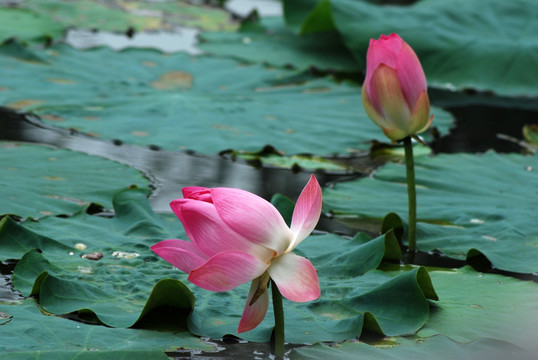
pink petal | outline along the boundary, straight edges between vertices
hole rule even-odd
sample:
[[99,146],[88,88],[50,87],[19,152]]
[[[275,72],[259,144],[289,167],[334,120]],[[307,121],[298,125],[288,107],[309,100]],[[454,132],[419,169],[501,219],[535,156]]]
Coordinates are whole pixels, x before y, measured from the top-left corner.
[[228,291],[236,287],[254,279],[263,274],[269,265],[250,254],[238,251],[229,251],[220,253],[212,257],[202,266],[191,271],[188,279],[194,284],[207,290],[219,292]]
[[293,238],[293,234],[276,208],[266,200],[254,194],[243,190],[231,188],[216,188],[212,190],[212,197],[216,210],[224,222],[232,229],[245,238],[257,244],[262,245],[279,253],[288,248]]
[[286,253],[277,258],[273,259],[271,265],[267,271],[276,284],[282,295],[289,300],[297,302],[305,302],[317,299],[320,295],[320,288],[317,273],[310,261],[303,257],[290,253]]
[[293,244],[289,247],[290,252],[294,248],[313,231],[319,220],[322,207],[322,195],[321,188],[313,174],[309,181],[302,191],[298,199],[294,209],[291,225],[291,231],[296,235]]
[[209,258],[199,250],[193,243],[181,240],[170,239],[168,240],[164,240],[152,246],[151,250],[159,256],[174,266],[187,273],[196,268],[204,264]]
[[366,80],[363,84],[361,93],[362,97],[363,105],[366,112],[370,119],[377,125],[381,127],[385,127],[390,125],[382,115],[375,107],[372,102],[370,98],[368,87]]
[[413,49],[404,41],[398,54],[397,66],[396,67],[398,74],[398,78],[404,95],[408,103],[409,108],[413,109],[421,93],[427,91],[427,85],[425,75],[419,60]]
[[190,187],[186,187],[182,189],[182,191],[184,198],[188,198],[191,199],[204,201],[208,202],[212,202],[210,194],[211,189],[203,187],[192,186]]
[[430,105],[428,96],[426,91],[424,89],[419,96],[412,111],[410,120],[411,126],[410,132],[414,134],[420,133],[426,130],[431,124],[433,120],[430,116]]
[[249,331],[257,327],[263,320],[266,314],[268,307],[269,301],[269,297],[267,289],[251,306],[250,302],[257,289],[259,285],[260,277],[253,280],[250,289],[245,306],[238,328],[237,332],[240,333],[244,332]]
[[375,95],[380,109],[383,116],[386,120],[388,125],[387,128],[395,128],[408,132],[410,125],[409,123],[411,112],[401,88],[398,78],[397,71],[388,66],[381,64],[375,71],[372,76],[371,87],[371,93]]
[[[378,40],[371,39],[368,47],[366,59],[366,67],[367,65],[365,82],[370,88],[372,75],[379,65],[384,64],[395,69],[397,68],[397,56],[404,41],[396,34],[392,34],[388,36],[382,34]],[[377,107],[377,99],[372,99],[373,104]],[[370,97],[372,98],[374,94],[369,93]]]
[[204,253],[209,257],[213,256],[222,252],[231,251],[235,250],[249,253],[259,258],[264,262],[268,262],[274,255],[273,251],[246,239],[231,229],[220,217],[212,203],[189,199],[180,199],[172,201],[170,205],[182,223],[189,239]]

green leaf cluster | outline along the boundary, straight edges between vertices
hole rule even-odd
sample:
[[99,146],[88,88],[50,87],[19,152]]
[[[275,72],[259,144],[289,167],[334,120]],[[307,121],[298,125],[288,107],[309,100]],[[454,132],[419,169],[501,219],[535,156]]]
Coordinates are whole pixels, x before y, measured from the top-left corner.
[[[94,49],[82,52],[65,45],[58,45],[44,50],[34,49],[22,49],[15,43],[0,45],[0,66],[9,70],[9,76],[3,80],[4,91],[0,91],[0,103],[15,110],[33,111],[50,124],[76,130],[103,139],[118,139],[130,144],[143,145],[155,145],[170,150],[193,150],[200,153],[213,154],[228,150],[256,152],[268,144],[287,155],[302,154],[329,155],[369,150],[371,140],[382,137],[378,127],[369,120],[360,102],[360,88],[351,83],[338,83],[328,78],[300,77],[294,71],[282,69],[269,69],[260,64],[244,65],[230,59],[203,56],[195,57],[182,53],[167,55],[154,51],[131,49],[119,52],[106,48]],[[435,109],[437,128],[446,133],[452,121],[452,116],[440,109]],[[100,59],[107,59],[107,67],[101,66]]]
[[[132,189],[119,192],[113,199],[115,217],[105,218],[82,211],[70,217],[48,217],[18,224],[6,216],[2,221],[0,231],[0,246],[4,260],[8,258],[20,258],[13,274],[13,286],[25,296],[36,296],[43,311],[57,315],[74,314],[93,322],[116,328],[149,327],[160,329],[188,329],[195,334],[219,338],[227,334],[236,334],[237,325],[248,290],[248,284],[227,293],[215,294],[182,283],[186,276],[152,254],[148,247],[163,238],[186,237],[182,231],[171,232],[167,223],[170,217],[154,215],[142,190]],[[418,268],[393,275],[374,270],[384,258],[398,260],[401,255],[397,237],[391,231],[373,240],[362,233],[351,240],[330,234],[310,236],[297,251],[316,263],[323,291],[323,298],[308,305],[290,303],[286,304],[288,341],[296,343],[314,342],[322,340],[339,341],[360,335],[364,328],[384,334],[398,335],[416,332],[427,321],[429,308],[427,299],[438,299],[426,270]],[[244,337],[253,341],[268,341],[272,329],[270,312],[266,321],[255,330]],[[85,255],[99,251],[103,258],[93,261]],[[156,321],[155,314],[158,309],[165,309],[166,316]],[[389,295],[395,291],[402,295],[397,297]],[[327,251],[327,242],[332,244],[331,251]],[[388,314],[400,314],[397,318]]]
[[[525,156],[517,154],[500,154],[489,152],[481,155],[459,154],[442,154],[431,157],[417,157],[415,164],[416,168],[418,237],[417,248],[422,251],[440,250],[443,254],[458,259],[479,260],[480,255],[485,256],[496,268],[508,271],[529,274],[538,271],[538,234],[530,216],[538,211],[535,187],[537,176],[538,160],[537,156]],[[407,196],[405,190],[405,170],[403,164],[386,164],[371,177],[338,184],[333,188],[324,190],[324,208],[349,223],[355,222],[358,227],[363,219],[382,219],[387,209],[391,209],[405,218],[407,211]],[[506,181],[508,173],[511,181]]]
[[365,68],[365,57],[370,38],[378,38],[380,34],[398,33],[416,52],[423,66],[430,86],[447,89],[451,91],[469,88],[509,96],[538,96],[535,73],[529,74],[528,70],[536,66],[538,42],[533,34],[538,30],[536,20],[538,13],[532,0],[516,0],[512,1],[494,0],[488,1],[486,8],[481,2],[461,0],[422,0],[404,5],[386,5],[364,0],[284,0],[285,17],[289,26],[302,34],[311,34],[335,30],[341,37],[342,42],[351,53],[360,68]]

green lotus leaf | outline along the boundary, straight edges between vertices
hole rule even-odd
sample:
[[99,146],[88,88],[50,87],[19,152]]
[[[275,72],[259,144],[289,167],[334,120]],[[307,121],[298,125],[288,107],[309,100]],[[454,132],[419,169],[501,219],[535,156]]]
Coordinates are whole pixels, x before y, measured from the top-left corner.
[[335,71],[353,71],[358,72],[359,68],[349,51],[342,43],[340,35],[336,32],[298,36],[287,29],[281,17],[268,17],[261,19],[259,24],[244,26],[241,30],[234,32],[205,32],[201,34],[201,43],[199,47],[206,52],[217,55],[231,57],[248,62],[261,63],[281,67],[290,66],[299,70],[306,70],[312,67],[322,70]]
[[[170,150],[191,150],[213,154],[226,150],[254,152],[269,144],[287,155],[307,153],[321,155],[367,150],[372,139],[384,139],[383,132],[366,116],[360,100],[360,88],[349,83],[338,83],[328,78],[297,77],[296,71],[281,69],[269,69],[259,65],[245,65],[232,60],[205,56],[196,58],[186,54],[165,55],[155,51],[135,49],[117,52],[104,47],[81,52],[62,44],[45,50],[27,50],[43,61],[39,63],[26,61],[17,57],[11,46],[0,46],[0,66],[7,69],[10,75],[4,78],[4,91],[0,91],[0,103],[13,109],[35,112],[47,123],[80,131],[96,137],[121,140],[131,144],[154,145]],[[445,133],[453,120],[449,114],[439,109],[434,109],[436,128]],[[100,66],[102,59],[107,59],[107,66]]]
[[[27,221],[21,224],[6,219],[0,234],[0,254],[5,249],[10,258],[20,258],[13,275],[13,285],[25,295],[37,296],[42,307],[47,311],[57,314],[75,313],[113,327],[145,326],[151,318],[152,311],[163,307],[169,309],[167,315],[152,324],[153,328],[164,329],[172,325],[185,326],[194,334],[219,338],[227,334],[235,334],[248,291],[249,283],[225,293],[214,293],[196,287],[188,282],[186,275],[151,253],[149,247],[160,240],[168,238],[186,238],[178,220],[171,223],[172,216],[158,216],[153,213],[143,191],[133,189],[120,192],[113,198],[115,217],[101,217],[82,211],[70,217],[47,217],[33,222]],[[427,319],[429,310],[428,299],[438,299],[428,274],[422,267],[396,274],[388,274],[375,270],[385,259],[397,261],[401,256],[397,238],[391,230],[374,240],[361,233],[351,240],[330,234],[312,235],[297,248],[297,253],[310,259],[317,268],[323,293],[319,300],[306,304],[300,304],[286,301],[288,342],[299,343],[326,340],[343,340],[361,335],[364,328],[392,335],[411,334],[421,328]],[[266,319],[258,328],[240,336],[253,341],[268,341],[272,330],[272,314],[270,309]],[[38,250],[27,250],[33,243]],[[103,257],[87,256],[99,252]]]
[[461,343],[465,343],[481,339],[494,339],[508,342],[524,349],[538,349],[532,333],[536,328],[536,310],[538,306],[538,284],[532,281],[525,281],[501,275],[480,273],[467,266],[455,271],[445,270],[429,271],[430,275],[440,299],[432,309],[430,318],[423,328],[418,332],[417,336],[423,338],[441,334]]
[[94,29],[102,31],[126,32],[129,28],[136,31],[153,30],[176,30],[177,26],[190,27],[208,30],[234,30],[237,26],[230,18],[227,12],[222,9],[206,6],[195,5],[183,0],[171,2],[126,1],[114,0],[105,2],[84,0],[63,1],[59,0],[42,0],[38,1],[25,1],[5,7],[0,7],[0,34],[6,38],[15,37],[25,40],[32,41],[38,40],[46,35],[55,39],[62,38],[65,29],[70,28]]
[[284,4],[285,17],[292,28],[304,32],[325,31],[334,27],[341,34],[344,43],[354,55],[359,67],[365,68],[366,52],[370,38],[379,38],[380,34],[398,33],[416,52],[421,61],[430,86],[447,89],[452,91],[470,88],[482,91],[491,91],[503,96],[538,96],[537,88],[538,76],[536,72],[529,74],[528,69],[534,68],[538,60],[538,41],[534,35],[538,30],[537,14],[532,0],[517,0],[511,1],[489,0],[486,9],[481,2],[461,0],[422,0],[409,5],[383,6],[368,1],[348,0],[304,0],[300,1],[286,0]]
[[39,12],[28,9],[18,9],[4,8],[0,7],[0,43],[12,38],[17,38],[23,41],[28,41],[45,42],[51,38],[58,38],[63,36],[65,30],[63,26]]
[[[417,246],[419,250],[428,251],[436,249],[451,257],[458,259],[472,258],[482,253],[497,269],[523,273],[532,273],[538,271],[538,234],[532,214],[538,211],[535,186],[537,177],[538,157],[490,152],[476,155],[464,154],[440,155],[416,158],[417,210],[418,225]],[[397,213],[407,221],[407,200],[405,166],[401,164],[387,164],[376,171],[372,177],[337,184],[334,188],[324,190],[325,209],[347,221],[380,220],[389,210]]]
[[311,347],[296,349],[291,352],[290,359],[324,359],[328,358],[347,359],[356,359],[358,354],[367,359],[455,359],[503,359],[507,358],[522,359],[532,359],[538,349],[533,336],[536,326],[536,308],[538,304],[538,286],[535,282],[524,281],[500,275],[479,273],[468,267],[456,270],[429,270],[430,275],[440,299],[432,306],[429,319],[422,329],[413,337],[391,337],[373,341],[345,343],[332,346],[317,344]]
[[481,339],[467,343],[460,343],[443,336],[437,336],[430,339],[389,338],[375,346],[362,342],[348,342],[334,346],[320,344],[292,350],[289,356],[290,360],[323,360],[329,358],[333,358],[341,360],[355,360],[360,353],[361,359],[410,359],[423,360],[434,358],[439,360],[464,359],[506,359],[510,358],[525,359],[531,359],[535,350],[523,349],[505,341],[489,339]]
[[0,326],[3,340],[0,344],[0,351],[3,359],[66,359],[101,359],[105,358],[122,359],[168,359],[163,351],[175,351],[180,347],[184,349],[193,349],[210,351],[214,350],[213,346],[204,343],[197,337],[186,331],[159,331],[144,329],[134,329],[114,328],[84,323],[56,316],[45,316],[34,299],[26,299],[19,303],[11,304],[0,303],[0,311],[8,313],[12,316],[11,321]]
[[0,204],[0,215],[7,214],[15,214],[21,217],[39,217],[56,214],[69,214],[77,212],[90,203],[96,203],[108,208],[112,207],[110,200],[117,191],[132,185],[142,188],[147,188],[148,182],[139,171],[122,164],[105,159],[73,151],[55,149],[43,146],[9,142],[0,142],[0,162],[2,169],[2,176],[0,180],[0,198],[4,199]]

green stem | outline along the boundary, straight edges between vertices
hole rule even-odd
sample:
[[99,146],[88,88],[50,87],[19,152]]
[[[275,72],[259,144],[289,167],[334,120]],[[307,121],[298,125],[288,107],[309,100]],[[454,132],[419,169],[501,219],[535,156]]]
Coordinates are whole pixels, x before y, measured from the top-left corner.
[[275,319],[274,336],[274,355],[278,358],[283,358],[285,352],[284,343],[285,339],[284,326],[284,313],[283,309],[282,296],[275,282],[271,279],[271,286],[273,305],[274,315]]
[[406,173],[407,177],[408,201],[408,206],[409,212],[408,216],[409,220],[408,239],[408,246],[411,253],[413,254],[416,249],[416,198],[415,179],[414,166],[413,147],[411,137],[408,136],[403,140],[405,152]]

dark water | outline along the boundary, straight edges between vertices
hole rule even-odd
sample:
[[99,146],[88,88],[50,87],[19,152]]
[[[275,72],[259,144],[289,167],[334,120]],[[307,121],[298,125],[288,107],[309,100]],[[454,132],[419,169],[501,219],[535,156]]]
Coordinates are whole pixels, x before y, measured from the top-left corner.
[[459,152],[478,153],[493,150],[502,153],[521,152],[525,150],[521,143],[523,136],[522,130],[525,125],[538,123],[538,111],[522,109],[517,109],[476,104],[467,106],[449,107],[445,109],[452,113],[456,120],[456,125],[451,131],[449,136],[442,137],[432,144],[434,152],[452,153]]

